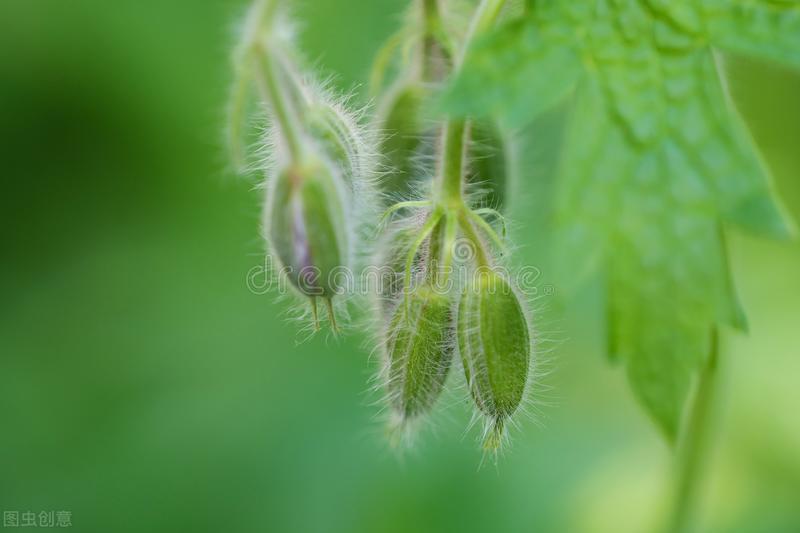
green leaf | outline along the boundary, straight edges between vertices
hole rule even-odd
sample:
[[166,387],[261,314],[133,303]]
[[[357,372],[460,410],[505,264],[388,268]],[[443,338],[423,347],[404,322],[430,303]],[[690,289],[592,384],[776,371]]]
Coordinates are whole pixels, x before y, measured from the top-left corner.
[[493,115],[505,117],[512,126],[522,126],[538,114],[563,100],[571,90],[581,72],[577,50],[569,45],[571,37],[567,26],[557,24],[541,26],[522,21],[516,21],[508,25],[501,31],[479,39],[446,102],[448,111],[458,114]]
[[722,228],[729,224],[783,238],[793,231],[775,198],[768,173],[748,133],[729,100],[719,72],[714,46],[797,65],[800,54],[797,2],[726,0],[598,0],[590,2],[539,1],[528,19],[507,25],[476,44],[445,99],[450,112],[480,115],[488,113],[514,125],[523,125],[570,93],[573,97],[561,154],[555,212],[564,273],[575,276],[592,267],[607,279],[610,357],[626,365],[633,390],[669,439],[676,437],[693,376],[708,356],[711,330],[722,322],[744,329],[747,324],[731,283]]
[[767,58],[777,62],[800,68],[800,2],[793,0],[751,1],[739,0],[730,2],[731,8],[718,11],[719,16],[712,19],[710,28],[714,44],[725,50],[752,56]]

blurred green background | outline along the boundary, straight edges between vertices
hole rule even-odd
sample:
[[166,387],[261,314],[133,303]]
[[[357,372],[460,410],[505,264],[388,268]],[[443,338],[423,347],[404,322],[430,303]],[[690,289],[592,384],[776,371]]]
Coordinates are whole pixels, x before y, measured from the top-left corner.
[[[604,363],[600,300],[591,286],[572,299],[549,298],[539,327],[552,342],[535,419],[523,419],[512,446],[496,465],[482,466],[475,432],[464,432],[470,413],[460,392],[448,397],[416,450],[400,459],[387,449],[367,382],[375,367],[360,333],[339,341],[321,335],[305,342],[285,319],[286,305],[247,291],[246,272],[261,262],[262,245],[258,239],[259,193],[230,171],[222,140],[234,27],[244,1],[124,0],[1,0],[0,5],[0,152],[2,232],[0,290],[0,511],[71,510],[74,532],[319,532],[497,531],[648,532],[666,505],[671,453],[630,395],[623,374]],[[726,331],[717,449],[711,461],[703,515],[704,532],[800,532],[800,244],[763,241],[740,235],[732,241],[733,265],[752,328],[749,337]],[[772,169],[789,210],[800,219],[800,75],[729,57],[732,91]],[[395,29],[404,3],[400,0],[297,0],[304,48],[345,89],[364,83],[375,48]],[[531,182],[514,212],[523,264],[546,265],[532,207],[539,199]],[[528,150],[533,179],[545,175],[551,148],[534,138]],[[552,124],[545,119],[537,131],[544,141]]]

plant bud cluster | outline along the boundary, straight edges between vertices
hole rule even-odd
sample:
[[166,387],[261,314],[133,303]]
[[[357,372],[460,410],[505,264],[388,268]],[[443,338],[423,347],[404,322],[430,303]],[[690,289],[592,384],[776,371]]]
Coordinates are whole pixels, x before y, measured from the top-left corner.
[[[324,301],[331,326],[337,329],[334,311],[350,288],[340,274],[354,274],[365,243],[378,266],[391,272],[388,282],[379,284],[373,315],[383,362],[380,377],[395,440],[405,440],[417,422],[427,419],[444,390],[453,366],[458,366],[477,412],[485,421],[484,448],[495,452],[505,438],[507,423],[523,405],[533,363],[533,336],[526,303],[506,276],[493,269],[505,259],[506,244],[494,227],[505,222],[502,212],[508,204],[511,169],[507,136],[492,121],[452,121],[434,111],[439,89],[457,67],[457,48],[465,46],[464,20],[458,20],[458,0],[415,0],[409,23],[380,55],[373,78],[382,79],[395,48],[403,52],[396,61],[395,79],[378,99],[378,114],[371,121],[378,137],[361,126],[363,114],[351,112],[348,99],[336,98],[304,65],[278,0],[257,0],[248,14],[236,60],[238,78],[234,88],[230,132],[236,158],[251,88],[265,108],[270,121],[260,147],[266,177],[263,228],[271,256],[296,294],[309,301],[315,327],[318,323],[317,301]],[[382,207],[375,190],[394,202],[379,224],[369,214]],[[375,186],[374,168],[382,167],[383,179]]]

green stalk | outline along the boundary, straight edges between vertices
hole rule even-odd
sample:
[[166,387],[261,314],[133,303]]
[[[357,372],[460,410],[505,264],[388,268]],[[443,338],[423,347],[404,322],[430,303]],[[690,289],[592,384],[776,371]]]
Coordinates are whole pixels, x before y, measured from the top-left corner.
[[299,122],[296,119],[292,104],[285,94],[276,62],[277,58],[273,57],[264,44],[257,48],[256,59],[254,69],[257,74],[258,84],[262,96],[269,104],[291,158],[293,162],[298,162],[302,155],[301,135],[296,126]]
[[228,139],[232,157],[237,169],[242,170],[244,166],[244,155],[241,143],[241,136],[243,128],[243,118],[253,76],[251,71],[252,65],[261,52],[261,44],[262,37],[271,27],[277,12],[278,4],[277,0],[258,0],[252,4],[247,16],[243,33],[244,37],[238,46],[235,55],[236,78],[231,97],[229,112],[230,121],[228,129]]
[[468,217],[466,216],[465,211],[462,211],[459,216],[459,224],[460,228],[464,233],[466,237],[472,244],[474,246],[476,255],[475,260],[479,268],[490,268],[491,264],[482,242]]
[[459,68],[469,47],[474,40],[475,36],[487,31],[495,22],[505,4],[505,0],[482,0],[478,7],[471,21],[464,46],[462,49],[458,67]]
[[423,12],[426,18],[426,21],[432,19],[439,19],[439,11],[438,0],[422,0]]
[[[294,162],[298,161],[301,155],[301,138],[296,126],[297,122],[290,99],[286,95],[281,78],[279,59],[271,49],[270,36],[279,5],[278,0],[261,0],[254,4],[248,16],[248,20],[242,52],[242,64],[252,63],[258,88],[262,98],[269,104],[291,157]],[[246,66],[241,67],[246,71]]]
[[442,149],[440,169],[440,201],[448,205],[459,205],[462,201],[462,180],[464,172],[468,131],[466,119],[450,119],[443,124],[442,137]]
[[438,72],[435,58],[440,46],[440,39],[443,34],[443,24],[441,14],[439,7],[439,0],[422,0],[423,33],[421,71],[422,81],[427,82],[441,81],[441,79],[446,73]]
[[[448,117],[443,126],[442,133],[442,163],[440,171],[440,200],[452,205],[456,204],[463,205],[462,190],[462,183],[464,176],[464,162],[466,149],[469,143],[469,129],[467,120],[460,118],[454,118]],[[486,30],[493,24],[505,3],[505,0],[482,0],[476,11],[470,24],[470,28],[456,68],[456,74],[460,68],[463,58],[477,34]]]
[[[458,217],[460,227],[475,249],[478,267],[489,267],[490,263],[482,242],[466,214],[467,210],[463,197],[463,184],[465,177],[465,164],[470,138],[469,120],[463,118],[447,117],[442,127],[442,145],[441,164],[439,170],[438,201],[445,206],[445,212]],[[463,59],[476,35],[487,30],[495,21],[505,3],[505,0],[482,0],[475,13],[471,22],[468,34],[455,67],[455,74],[460,69]],[[435,4],[435,0],[425,0],[426,2]]]
[[717,381],[719,342],[717,329],[715,327],[711,334],[711,347],[708,359],[699,376],[691,409],[678,450],[676,478],[675,482],[672,512],[668,532],[673,533],[688,533],[694,529],[698,500],[698,494],[704,471],[705,459],[709,450]]

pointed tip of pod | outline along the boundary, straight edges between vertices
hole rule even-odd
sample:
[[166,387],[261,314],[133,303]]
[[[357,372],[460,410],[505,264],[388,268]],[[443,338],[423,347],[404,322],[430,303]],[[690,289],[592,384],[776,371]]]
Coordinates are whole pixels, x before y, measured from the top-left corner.
[[309,298],[311,307],[312,319],[314,331],[315,333],[320,331],[319,315],[318,312],[317,301],[315,297]]
[[[325,310],[327,314],[329,325],[334,335],[338,335],[341,331],[338,324],[336,317],[334,304],[332,298],[323,298],[325,305]],[[314,333],[319,333],[322,329],[317,296],[309,296],[309,302],[311,313],[311,319]]]
[[505,424],[503,418],[497,418],[490,422],[490,426],[488,427],[482,443],[482,447],[485,452],[490,452],[495,453],[499,451],[503,444],[505,433]]
[[413,443],[416,432],[414,431],[413,420],[404,413],[395,411],[392,411],[385,430],[385,434],[390,448],[394,450],[403,450],[409,448]]
[[325,298],[325,302],[330,326],[334,334],[338,335],[340,331],[337,321],[334,307],[333,302],[331,298]]

